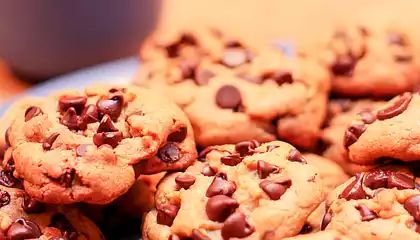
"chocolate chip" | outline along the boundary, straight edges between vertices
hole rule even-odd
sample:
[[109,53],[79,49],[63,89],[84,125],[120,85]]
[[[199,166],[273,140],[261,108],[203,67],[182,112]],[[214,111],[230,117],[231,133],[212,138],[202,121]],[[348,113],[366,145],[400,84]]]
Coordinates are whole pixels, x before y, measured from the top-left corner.
[[118,128],[115,127],[112,120],[111,119],[109,115],[104,115],[98,127],[97,132],[97,133],[108,132],[117,132],[119,131]]
[[269,197],[272,200],[279,200],[281,197],[291,185],[292,183],[290,179],[288,180],[281,181],[273,180],[265,180],[260,183],[259,186]]
[[29,107],[25,112],[25,122],[29,121],[30,120],[35,117],[43,114],[42,110],[39,107],[33,106]]
[[343,141],[344,146],[346,149],[358,140],[361,135],[366,131],[366,127],[364,123],[354,123],[347,127],[344,137],[344,143]]
[[14,240],[34,239],[38,239],[41,235],[41,231],[38,225],[30,220],[26,220],[22,218],[18,218],[9,228],[6,235],[7,239]]
[[106,114],[110,116],[113,121],[116,122],[122,111],[123,103],[123,96],[119,95],[116,95],[112,97],[113,98],[102,100],[98,100],[97,104],[96,105],[99,111],[99,114],[102,116],[106,115]]
[[157,223],[162,225],[171,226],[179,210],[179,207],[175,205],[171,204],[168,203],[168,204],[161,205],[158,210],[157,217]]
[[393,104],[393,105],[385,109],[383,109],[377,112],[377,117],[379,120],[383,120],[392,118],[399,115],[407,109],[410,102],[411,102],[412,96],[413,98],[412,93],[410,93],[406,92],[397,99]]
[[249,61],[248,56],[248,54],[246,50],[239,48],[229,48],[224,51],[223,54],[221,61],[223,65],[227,66],[225,67],[233,68],[238,67],[244,64]]
[[313,227],[309,224],[307,223],[306,222],[299,233],[300,234],[307,234],[313,231]]
[[60,111],[65,112],[70,108],[72,107],[73,108],[79,113],[84,109],[85,105],[87,102],[87,97],[83,96],[61,96],[59,100],[59,107]]
[[364,221],[370,221],[377,218],[378,217],[376,213],[370,210],[367,206],[363,205],[358,205],[360,206],[356,206],[356,208],[359,212],[361,216],[361,220]]
[[209,219],[213,221],[223,222],[227,217],[235,211],[235,209],[239,207],[239,203],[234,199],[230,197],[223,195],[218,195],[211,197],[208,201],[206,205],[206,212]]
[[99,120],[99,113],[98,109],[95,105],[91,104],[90,104],[83,110],[80,116],[80,121],[81,129],[86,129],[87,125],[93,123],[98,122]]
[[378,169],[371,172],[367,173],[364,179],[364,182],[365,186],[371,189],[385,188],[388,186],[388,182],[389,172],[381,169]]
[[406,46],[408,45],[408,41],[407,40],[403,35],[396,33],[392,33],[388,35],[388,43],[391,44],[401,46]]
[[230,166],[235,166],[241,162],[242,160],[239,154],[235,153],[233,154],[232,154],[221,157],[221,159],[220,159],[223,164]]
[[198,44],[197,41],[197,40],[194,35],[193,35],[189,33],[183,33],[180,37],[179,41],[177,42],[180,44],[185,45],[196,46]]
[[216,94],[216,104],[220,107],[226,109],[236,109],[241,106],[242,101],[241,94],[239,90],[234,86],[230,85],[225,85],[220,88],[219,89]]
[[182,175],[178,175],[175,179],[175,182],[181,187],[185,189],[187,189],[195,183],[196,179],[194,176],[187,174],[180,174]]
[[271,79],[275,81],[279,86],[285,83],[293,83],[293,77],[291,73],[292,72],[281,70],[275,70],[277,71],[270,72],[263,75],[263,78],[266,79]]
[[226,240],[234,238],[243,238],[251,235],[255,230],[256,229],[252,226],[250,224],[247,220],[245,214],[239,212],[235,212],[227,218],[223,225],[221,230],[221,234],[224,240]]
[[[13,159],[11,155],[10,158],[4,159],[3,162],[3,169],[4,171],[9,173],[13,173],[15,169],[15,164]],[[5,160],[6,162],[6,164],[4,164],[4,162]]]
[[413,56],[411,52],[406,51],[404,52],[400,52],[394,55],[394,57],[395,61],[403,63],[409,62],[413,60]]
[[112,88],[107,92],[111,93],[115,93],[120,92],[125,93],[127,89],[125,88]]
[[416,222],[420,222],[420,195],[414,195],[410,197],[404,202],[404,209],[414,218]]
[[207,164],[205,164],[202,169],[201,172],[204,176],[214,176],[216,173],[216,171]]
[[79,117],[77,114],[76,110],[72,107],[70,107],[61,118],[60,121],[60,123],[64,125],[70,129],[71,130],[79,130]]
[[93,141],[96,146],[99,147],[103,145],[108,145],[112,147],[113,148],[117,147],[120,142],[122,141],[123,137],[122,133],[120,132],[104,132],[100,133],[96,133],[93,137]]
[[24,199],[22,203],[22,207],[26,213],[40,213],[44,211],[44,204],[39,202],[25,194]]
[[177,142],[181,142],[184,141],[187,135],[187,127],[180,127],[176,132],[173,132],[167,137],[167,141]]
[[211,197],[218,195],[222,195],[231,196],[236,190],[236,185],[234,182],[230,182],[228,181],[226,173],[221,172],[221,173],[216,174],[212,182],[208,188],[206,192],[206,196],[210,198]]
[[198,230],[197,229],[193,229],[192,234],[192,239],[195,240],[211,240],[210,238],[202,233]]
[[243,48],[243,45],[237,40],[236,40],[230,39],[232,40],[227,40],[224,45],[227,48]]
[[257,163],[257,167],[258,177],[259,175],[260,179],[264,179],[273,173],[275,174],[280,172],[280,168],[277,166],[273,164],[266,162],[262,160],[259,160]]
[[332,214],[331,212],[327,212],[324,216],[321,224],[321,230],[325,230],[329,223],[331,222],[332,218]]
[[251,155],[252,154],[254,149],[260,146],[260,144],[259,142],[255,140],[250,140],[252,141],[246,141],[240,142],[235,145],[235,151],[237,152],[243,157],[247,155]]
[[289,153],[288,160],[294,162],[298,162],[300,163],[307,164],[307,161],[306,160],[300,152],[296,149],[292,149]]
[[355,180],[347,186],[339,196],[339,198],[343,198],[347,200],[369,199],[370,197],[365,191],[362,184],[365,173],[357,173],[356,176]]
[[370,111],[363,111],[358,114],[363,122],[366,124],[370,124],[376,121],[376,116]]
[[53,227],[59,229],[63,234],[64,232],[64,237],[68,239],[69,240],[75,240],[77,239],[79,235],[77,232],[77,231],[72,224],[66,217],[66,216],[60,213],[56,214],[51,218],[51,223],[49,226],[49,227]]
[[44,150],[46,150],[46,151],[51,149],[53,144],[56,140],[60,134],[61,133],[55,132],[57,133],[54,133],[48,137],[48,138],[44,140],[43,145],[42,145]]
[[332,73],[336,76],[352,76],[353,74],[353,72],[357,62],[355,58],[349,55],[345,55],[347,56],[338,56],[335,61],[331,66],[330,68]]
[[206,148],[199,153],[198,159],[201,160],[205,160],[206,157],[208,153],[209,153],[214,150],[212,147],[208,147]]
[[164,162],[169,163],[178,161],[181,157],[180,153],[180,149],[177,146],[177,145],[171,142],[167,142],[163,147],[159,149],[158,154],[159,158]]
[[6,191],[0,189],[0,208],[4,206],[9,204],[10,202],[10,198],[11,200],[10,194]]
[[82,144],[76,147],[76,154],[78,157],[82,157],[86,154],[87,148],[90,145],[88,144]]
[[212,78],[217,75],[216,74],[209,70],[203,69],[204,70],[199,70],[199,69],[195,71],[195,76],[193,79],[196,84],[200,86],[201,85],[207,85],[211,78]]
[[399,190],[410,189],[414,189],[415,187],[414,176],[410,176],[404,173],[400,172],[392,172],[389,174],[388,181],[388,188],[396,188]]
[[3,170],[0,170],[0,184],[6,187],[15,188],[22,188],[22,181],[14,177],[12,172],[7,172]]
[[11,127],[8,127],[5,133],[5,140],[6,146],[11,146],[9,136],[10,138]]
[[66,168],[60,178],[60,181],[59,179],[60,184],[65,184],[63,185],[67,188],[72,186],[72,184],[75,174],[75,169],[71,168]]

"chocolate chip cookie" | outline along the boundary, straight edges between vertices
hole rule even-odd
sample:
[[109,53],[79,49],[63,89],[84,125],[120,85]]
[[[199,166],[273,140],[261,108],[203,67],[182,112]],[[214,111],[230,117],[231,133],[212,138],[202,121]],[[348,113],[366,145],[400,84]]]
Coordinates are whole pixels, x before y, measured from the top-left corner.
[[348,99],[336,99],[329,102],[327,114],[328,116],[321,137],[323,156],[339,164],[344,170],[346,172],[353,175],[359,172],[365,171],[370,169],[375,166],[365,166],[348,161],[348,152],[344,145],[344,136],[347,128],[354,118],[365,119],[364,121],[369,121],[370,113],[373,110],[385,104],[385,101],[365,100],[357,100],[353,101]]
[[286,143],[277,141],[266,143],[261,145],[255,141],[247,141],[233,145],[211,146],[200,153],[200,161],[190,167],[183,173],[171,173],[160,182],[156,196],[156,209],[149,212],[145,218],[143,228],[143,239],[147,240],[170,239],[231,239],[235,238],[258,239],[280,239],[298,234],[310,213],[322,202],[324,195],[320,175],[315,167],[311,166],[294,147]]
[[323,60],[324,63],[329,70],[332,76],[332,91],[339,96],[394,96],[410,90],[420,83],[420,62],[409,37],[405,32],[395,29],[385,31],[375,30],[362,25],[337,28],[334,32],[326,47],[326,53]]
[[322,225],[322,229],[333,229],[347,236],[352,239],[362,240],[367,239],[389,240],[412,239],[420,239],[420,215],[419,211],[420,207],[420,194],[418,182],[418,178],[411,173],[408,168],[388,168],[384,169],[376,169],[372,171],[358,174],[346,183],[339,187],[339,193],[336,199],[332,203],[323,219]]
[[370,112],[365,112],[364,116],[352,121],[345,131],[344,143],[344,147],[348,149],[349,161],[359,164],[369,165],[382,163],[392,161],[414,162],[419,160],[420,152],[419,148],[420,138],[417,133],[419,132],[419,125],[416,117],[420,112],[420,97],[419,93],[411,93],[407,92],[391,100],[385,105]]
[[87,88],[84,92],[68,91],[57,93],[28,108],[24,113],[19,115],[10,126],[9,140],[13,151],[13,157],[16,177],[22,178],[26,192],[32,197],[42,202],[60,204],[83,202],[101,204],[109,203],[127,191],[135,181],[137,174],[151,174],[169,170],[179,170],[188,167],[196,158],[196,151],[191,126],[185,114],[172,102],[155,92],[134,86],[119,86],[99,85]]
[[251,46],[238,39],[216,36],[204,38],[199,34],[189,33],[184,33],[164,44],[160,44],[158,39],[154,42],[150,42],[143,47],[143,63],[135,83],[163,92],[177,103],[187,114],[193,126],[197,144],[202,147],[219,144],[236,143],[250,139],[255,139],[261,142],[273,141],[278,138],[291,143],[301,148],[312,148],[316,143],[325,114],[326,103],[330,85],[327,71],[318,63],[300,55],[286,56],[281,50],[262,46]]
[[95,224],[83,215],[76,207],[69,205],[47,205],[39,202],[29,197],[22,189],[6,187],[0,181],[0,239],[30,239],[53,240],[97,240],[104,239],[102,234]]

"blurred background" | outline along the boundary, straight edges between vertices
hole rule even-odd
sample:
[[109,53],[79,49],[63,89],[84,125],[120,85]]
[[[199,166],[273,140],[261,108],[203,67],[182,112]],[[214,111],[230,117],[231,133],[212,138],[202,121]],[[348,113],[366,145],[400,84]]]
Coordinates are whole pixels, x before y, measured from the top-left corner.
[[[419,22],[420,1],[414,0],[397,1],[393,0],[358,0],[348,1],[326,0],[214,0],[133,0],[115,1],[111,0],[91,1],[76,0],[72,1],[14,1],[0,0],[0,105],[12,97],[52,78],[102,63],[131,56],[136,56],[141,43],[147,35],[154,31],[169,33],[181,28],[193,28],[201,26],[212,26],[242,37],[250,41],[288,41],[312,51],[316,51],[316,45],[323,41],[333,27],[350,22],[368,22],[375,28],[396,27],[410,30],[415,45],[420,43]],[[135,71],[139,64],[130,60],[130,65],[125,68],[115,68],[115,71]],[[78,74],[79,82],[83,82],[84,74]],[[101,76],[90,76],[100,81]],[[131,73],[122,75],[128,78]],[[39,88],[47,88],[47,84]],[[107,68],[113,68],[111,63]],[[67,81],[72,78],[63,78]]]

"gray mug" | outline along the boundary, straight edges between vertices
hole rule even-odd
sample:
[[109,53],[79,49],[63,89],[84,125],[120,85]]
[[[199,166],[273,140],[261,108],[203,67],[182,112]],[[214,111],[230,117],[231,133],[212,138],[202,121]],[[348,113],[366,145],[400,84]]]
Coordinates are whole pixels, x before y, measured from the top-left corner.
[[0,0],[0,57],[8,63],[13,71],[19,76],[36,81],[45,79],[91,65],[131,55],[136,55],[141,42],[152,30],[156,21],[160,6],[160,1],[155,0],[26,0]]

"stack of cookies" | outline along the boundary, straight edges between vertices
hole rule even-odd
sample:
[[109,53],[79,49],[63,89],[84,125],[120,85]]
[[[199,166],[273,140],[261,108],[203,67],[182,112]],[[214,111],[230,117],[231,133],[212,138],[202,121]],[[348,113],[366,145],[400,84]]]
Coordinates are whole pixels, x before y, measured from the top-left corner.
[[336,30],[320,54],[314,55],[263,44],[254,44],[212,29],[182,31],[176,36],[151,36],[141,49],[142,68],[134,81],[135,85],[99,85],[88,87],[84,91],[66,90],[44,98],[27,98],[19,101],[4,115],[0,131],[5,132],[3,160],[0,172],[0,239],[24,239],[67,240],[86,239],[120,239],[137,233],[144,240],[207,240],[250,239],[260,240],[295,239],[358,239],[420,239],[420,164],[420,133],[420,122],[415,118],[420,110],[420,96],[417,92],[420,81],[420,64],[407,35],[397,31],[374,31],[365,27],[355,26]]

